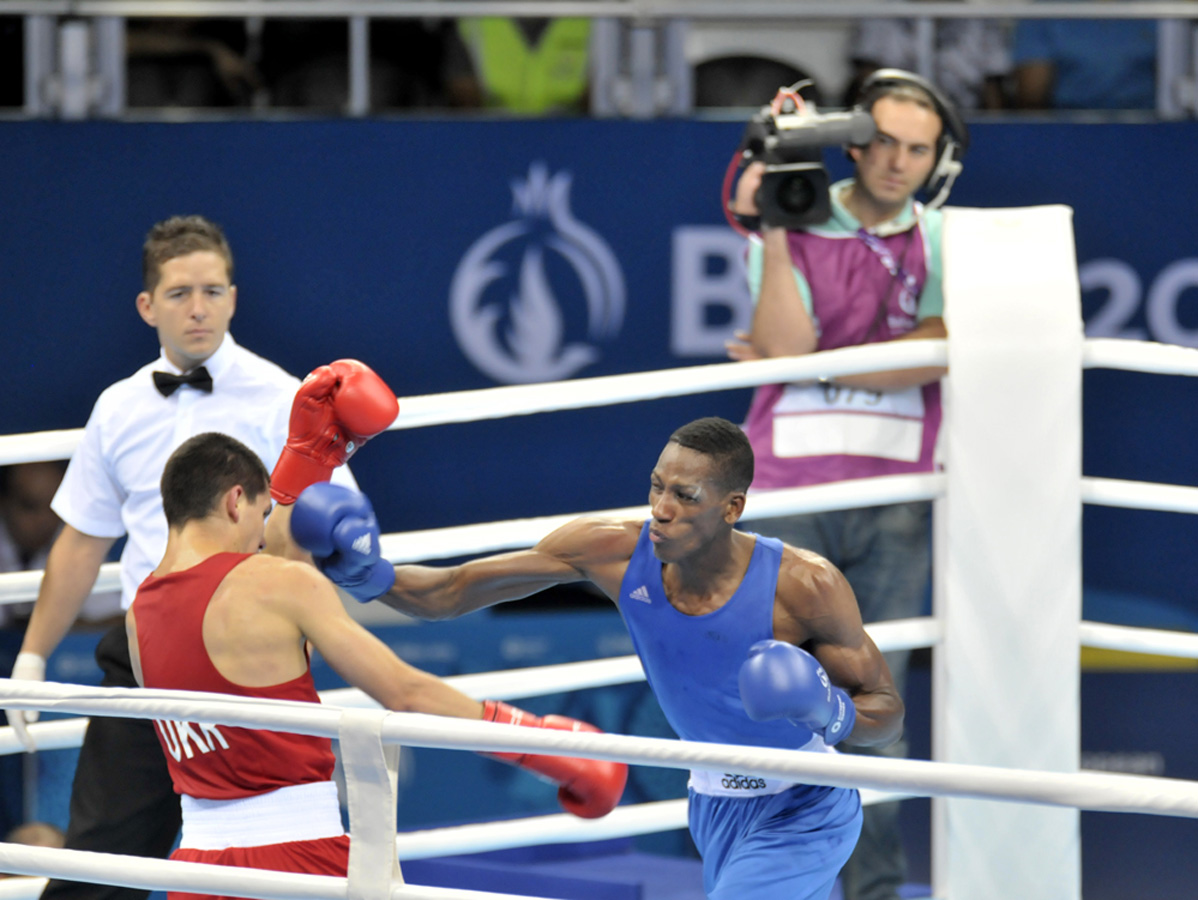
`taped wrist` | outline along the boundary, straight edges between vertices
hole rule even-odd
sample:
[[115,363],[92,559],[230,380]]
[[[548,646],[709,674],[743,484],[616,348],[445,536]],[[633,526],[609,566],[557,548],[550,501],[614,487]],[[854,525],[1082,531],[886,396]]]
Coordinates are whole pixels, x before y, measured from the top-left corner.
[[832,690],[833,710],[832,716],[823,730],[824,743],[830,746],[845,740],[851,732],[855,724],[856,716],[856,710],[850,695],[841,688],[833,686]]

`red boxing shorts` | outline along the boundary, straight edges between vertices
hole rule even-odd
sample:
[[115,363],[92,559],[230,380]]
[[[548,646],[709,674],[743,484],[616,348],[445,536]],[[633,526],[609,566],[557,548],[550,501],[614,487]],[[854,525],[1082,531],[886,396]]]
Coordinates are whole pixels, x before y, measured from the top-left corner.
[[[233,847],[217,850],[205,850],[178,848],[170,857],[175,860],[306,874],[330,875],[343,877],[347,876],[349,839],[347,835],[249,847]],[[170,891],[167,900],[242,900],[234,897]]]

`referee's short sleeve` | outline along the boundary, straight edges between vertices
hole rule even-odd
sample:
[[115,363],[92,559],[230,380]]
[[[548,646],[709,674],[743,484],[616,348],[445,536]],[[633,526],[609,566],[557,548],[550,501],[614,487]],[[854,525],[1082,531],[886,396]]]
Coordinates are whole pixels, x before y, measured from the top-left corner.
[[118,538],[126,533],[121,513],[126,494],[114,477],[110,462],[104,456],[101,399],[94,408],[85,427],[83,437],[71,458],[67,470],[51,504],[52,510],[67,524],[81,532],[95,537]]

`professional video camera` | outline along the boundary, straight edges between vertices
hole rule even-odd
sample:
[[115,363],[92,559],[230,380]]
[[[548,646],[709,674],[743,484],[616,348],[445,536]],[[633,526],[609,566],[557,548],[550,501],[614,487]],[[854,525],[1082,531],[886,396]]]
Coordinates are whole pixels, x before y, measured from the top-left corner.
[[741,144],[741,154],[745,163],[759,161],[765,163],[765,171],[756,199],[762,223],[769,226],[795,229],[826,221],[831,215],[828,174],[822,162],[822,148],[850,144],[866,144],[875,137],[875,123],[869,112],[862,110],[821,114],[812,102],[803,99],[798,92],[806,83],[780,89],[771,104],[763,107],[749,122]]

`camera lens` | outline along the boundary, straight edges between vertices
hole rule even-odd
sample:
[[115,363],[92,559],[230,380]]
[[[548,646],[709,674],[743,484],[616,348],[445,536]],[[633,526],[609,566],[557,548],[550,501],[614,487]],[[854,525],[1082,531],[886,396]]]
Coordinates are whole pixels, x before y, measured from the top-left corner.
[[798,174],[793,174],[781,181],[778,186],[776,198],[778,206],[786,212],[796,214],[806,212],[813,204],[815,200],[815,193],[812,185],[806,176]]

